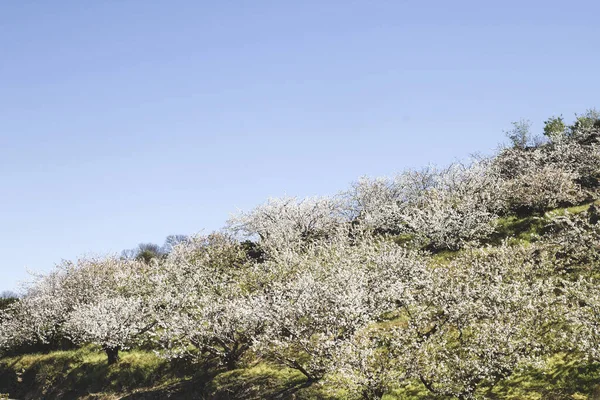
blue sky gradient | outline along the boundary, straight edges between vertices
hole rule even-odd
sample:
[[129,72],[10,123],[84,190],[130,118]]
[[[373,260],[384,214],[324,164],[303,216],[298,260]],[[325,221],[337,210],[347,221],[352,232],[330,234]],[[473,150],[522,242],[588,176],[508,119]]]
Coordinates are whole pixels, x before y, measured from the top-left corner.
[[25,268],[47,272],[56,262],[86,253],[119,252],[143,242],[162,242],[167,234],[206,232],[222,227],[232,211],[251,208],[271,196],[291,195],[304,196],[334,194],[362,175],[379,176],[430,163],[444,164],[476,152],[491,153],[504,138],[502,133],[515,119],[529,118],[539,132],[544,119],[556,113],[572,119],[574,113],[600,105],[599,1],[218,1],[128,1],[13,1],[0,4],[0,247],[0,290],[17,289],[17,282],[27,278]]

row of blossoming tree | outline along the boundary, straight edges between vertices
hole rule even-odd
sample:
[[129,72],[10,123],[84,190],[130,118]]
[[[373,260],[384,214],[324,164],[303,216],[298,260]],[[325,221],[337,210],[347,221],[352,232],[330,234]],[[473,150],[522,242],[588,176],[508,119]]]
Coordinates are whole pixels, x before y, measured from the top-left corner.
[[600,360],[599,214],[593,205],[585,213],[557,215],[543,219],[545,226],[534,240],[525,243],[514,240],[493,241],[499,219],[511,215],[541,215],[549,209],[592,202],[600,197],[600,122],[591,112],[569,127],[556,118],[547,121],[547,141],[528,146],[523,132],[511,133],[519,139],[493,157],[437,169],[409,171],[388,179],[360,179],[347,191],[331,198],[273,199],[251,211],[235,216],[221,232],[179,241],[166,256],[149,260],[112,256],[64,261],[48,274],[37,277],[22,297],[0,313],[0,352],[11,353],[28,344],[66,340],[74,344],[94,344],[105,350],[109,364],[119,361],[119,351],[144,344],[166,358],[216,357],[226,369],[234,369],[251,357],[259,357],[300,371],[311,382],[325,382],[329,388],[344,389],[349,397],[379,399],[390,390],[417,382],[436,395],[469,400],[524,367],[542,364],[547,356],[560,351],[573,351],[590,360]]

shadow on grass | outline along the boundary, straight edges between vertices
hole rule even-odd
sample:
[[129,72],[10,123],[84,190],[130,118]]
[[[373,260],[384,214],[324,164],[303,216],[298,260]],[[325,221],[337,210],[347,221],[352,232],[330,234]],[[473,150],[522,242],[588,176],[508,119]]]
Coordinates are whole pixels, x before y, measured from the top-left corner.
[[320,385],[310,385],[302,374],[290,369],[282,369],[266,363],[256,363],[241,369],[226,372],[215,359],[203,359],[201,363],[193,363],[188,360],[173,360],[169,362],[159,358],[148,352],[136,351],[123,354],[118,364],[108,365],[104,355],[89,349],[80,349],[75,351],[66,351],[49,354],[30,354],[0,362],[0,393],[9,393],[11,397],[25,400],[34,399],[120,398],[129,400],[188,399],[244,400],[259,399],[327,399],[320,391]]
[[142,387],[150,387],[167,382],[173,382],[194,374],[194,372],[205,367],[181,362],[168,362],[158,358],[151,353],[135,352],[124,354],[120,362],[109,366],[103,355],[81,349],[75,351],[28,355],[0,364],[0,392],[4,393],[8,392],[12,397],[25,400],[46,398],[59,399],[73,399],[99,393],[127,393]]
[[559,354],[552,357],[547,368],[542,370],[534,369],[529,369],[517,374],[506,381],[501,383],[486,395],[491,399],[539,399],[550,400],[581,399],[596,400],[600,399],[600,363],[593,363],[587,362],[577,357]]
[[537,236],[541,234],[547,222],[543,217],[537,216],[530,216],[521,218],[514,216],[510,216],[508,217],[500,218],[496,227],[496,231],[490,237],[486,242],[487,244],[500,245],[502,241],[508,238],[513,238],[530,242],[535,241]]
[[263,364],[259,364],[252,367],[230,371],[208,370],[203,374],[198,374],[190,379],[130,394],[121,399],[126,400],[155,400],[169,398],[186,400],[191,399],[234,400],[256,400],[260,399],[271,400],[296,399],[323,399],[328,398],[320,393],[301,375],[289,370],[279,370],[274,367]]

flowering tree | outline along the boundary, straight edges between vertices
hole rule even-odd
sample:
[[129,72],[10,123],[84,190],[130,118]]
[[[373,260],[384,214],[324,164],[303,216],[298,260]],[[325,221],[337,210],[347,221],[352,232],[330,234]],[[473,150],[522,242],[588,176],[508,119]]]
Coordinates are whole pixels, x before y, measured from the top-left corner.
[[331,372],[327,377],[328,382],[336,388],[343,387],[350,397],[366,400],[379,400],[400,382],[406,381],[407,377],[406,372],[401,371],[401,366],[398,362],[401,358],[397,348],[391,345],[392,336],[390,330],[377,327],[369,327],[356,333],[350,340],[338,347],[335,357],[335,362]]
[[600,293],[598,290],[599,283],[598,279],[580,276],[577,280],[565,280],[563,283],[568,299],[567,317],[570,323],[567,330],[560,332],[560,334],[568,345],[565,350],[578,350],[591,361],[600,362]]
[[512,148],[502,150],[493,160],[493,168],[505,183],[498,194],[506,203],[506,211],[528,212],[535,211],[542,211],[562,205],[575,204],[597,198],[600,187],[600,128],[577,128],[577,134],[570,134],[550,143],[534,148]]
[[269,199],[267,203],[259,206],[250,212],[238,214],[229,220],[228,226],[231,231],[241,233],[247,237],[258,237],[261,245],[270,257],[279,257],[291,250],[300,249],[311,242],[332,236],[345,221],[340,202],[329,198],[308,198],[300,201],[292,196],[278,199]]
[[0,312],[0,352],[9,350],[26,344],[43,343],[48,343],[61,337],[60,329],[64,319],[57,311],[62,309],[58,299],[52,300],[52,299],[39,296],[27,296],[10,305],[8,308]]
[[541,239],[545,242],[556,246],[557,258],[556,267],[568,272],[578,271],[579,272],[594,269],[600,261],[600,217],[596,214],[597,206],[591,205],[588,211],[577,214],[566,213],[565,215],[560,215],[553,217],[549,224],[545,228],[545,232]]
[[194,237],[174,247],[164,264],[160,266],[154,277],[156,281],[156,310],[157,328],[154,332],[156,341],[161,345],[167,357],[177,357],[187,352],[190,345],[219,358],[228,369],[235,368],[239,360],[252,343],[253,336],[262,326],[262,322],[250,307],[254,289],[246,284],[248,275],[249,261],[241,244],[222,234],[214,234],[206,237],[202,236]]
[[581,188],[576,182],[577,175],[575,173],[563,170],[552,165],[546,165],[539,168],[532,168],[513,179],[507,181],[503,187],[502,194],[510,209],[519,210],[535,211],[540,212],[563,205],[570,205],[577,204],[586,198]]
[[551,276],[553,255],[542,248],[513,247],[504,245],[497,249],[470,250],[447,264],[437,264],[425,270],[421,280],[422,285],[415,287],[407,301],[401,304],[399,318],[391,329],[368,329],[356,335],[341,351],[340,362],[335,381],[343,384],[359,397],[366,399],[380,399],[389,388],[417,380],[435,395],[450,396],[462,399],[475,398],[477,389],[482,386],[490,387],[523,365],[537,361],[540,356],[552,350],[547,339],[553,327],[565,323],[563,302],[555,290],[558,284]]
[[311,381],[319,380],[331,368],[337,349],[349,340],[359,330],[383,316],[386,312],[394,310],[398,303],[403,303],[411,294],[410,288],[420,284],[420,278],[424,265],[419,255],[405,250],[393,244],[370,239],[353,244],[342,237],[336,241],[316,247],[287,260],[285,264],[266,263],[259,265],[269,281],[265,283],[262,297],[258,297],[257,311],[265,322],[265,328],[256,339],[255,348],[259,353],[300,371]]
[[[65,336],[64,327],[65,319],[76,303],[78,298],[93,296],[98,287],[78,284],[81,280],[81,273],[77,266],[81,264],[88,264],[90,260],[82,259],[75,262],[64,261],[56,266],[55,270],[46,275],[34,275],[34,280],[27,285],[25,296],[6,310],[4,320],[5,320],[4,347],[13,347],[23,344],[42,343],[49,343]],[[110,272],[104,277],[111,277]],[[98,282],[102,279],[97,276]]]
[[457,249],[469,242],[476,242],[487,237],[494,232],[494,224],[500,204],[494,195],[501,184],[485,159],[468,165],[454,164],[444,170],[428,169],[420,171],[409,171],[391,180],[380,179],[372,180],[363,179],[356,183],[351,191],[346,193],[347,203],[359,222],[377,231],[395,234],[409,234],[420,244],[435,249]]
[[545,252],[542,248],[504,246],[496,249],[485,249],[468,252],[446,265],[437,265],[431,272],[431,286],[415,306],[405,310],[408,318],[406,327],[395,329],[395,344],[404,350],[403,365],[408,374],[418,379],[433,393],[465,399],[474,397],[475,390],[482,384],[491,385],[508,376],[521,365],[534,359],[546,350],[544,338],[554,319],[560,316],[560,303],[555,296],[556,283],[552,278],[552,253]]
[[[146,264],[132,260],[124,260],[110,255],[110,257],[82,257],[75,262],[65,261],[60,264],[49,274],[39,276],[29,288],[25,296],[9,310],[6,325],[9,338],[4,340],[7,347],[22,343],[40,342],[45,343],[61,337],[67,338],[77,343],[89,342],[101,345],[106,352],[111,362],[116,361],[119,348],[124,348],[129,345],[132,334],[123,332],[133,332],[149,314],[142,312],[143,299],[148,297],[148,287],[144,283],[146,276]],[[143,324],[152,324],[146,318]]]
[[107,355],[109,365],[119,361],[119,351],[129,348],[141,335],[149,330],[153,325],[147,306],[140,297],[108,297],[102,296],[91,303],[77,305],[69,314],[64,329],[75,343],[93,343],[101,346]]

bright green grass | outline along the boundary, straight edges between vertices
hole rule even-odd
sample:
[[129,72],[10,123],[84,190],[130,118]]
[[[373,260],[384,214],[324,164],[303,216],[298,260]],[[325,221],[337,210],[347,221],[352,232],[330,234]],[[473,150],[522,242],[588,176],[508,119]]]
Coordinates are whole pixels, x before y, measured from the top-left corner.
[[9,393],[11,398],[26,399],[126,399],[131,400],[172,398],[183,399],[273,399],[292,398],[310,400],[333,398],[322,391],[321,385],[307,385],[305,376],[294,370],[280,367],[264,362],[254,361],[244,368],[226,371],[210,362],[195,364],[188,362],[168,362],[147,351],[135,350],[121,353],[119,363],[108,366],[105,354],[92,346],[87,346],[76,350],[31,354],[0,359],[0,393]]
[[328,395],[320,391],[318,385],[308,385],[304,376],[297,371],[272,365],[263,362],[259,362],[247,367],[225,372],[216,376],[212,382],[212,392],[210,398],[226,398],[226,394],[232,399],[269,399],[273,398],[326,399]]
[[598,200],[593,202],[567,208],[553,210],[546,213],[546,216],[550,217],[564,215],[568,212],[568,213],[572,214],[576,214],[587,211],[590,207],[592,204],[599,205],[600,205],[600,200]]
[[506,400],[547,400],[560,399],[589,400],[600,399],[600,363],[590,363],[574,355],[561,354],[552,356],[545,367],[538,369],[528,369],[516,374],[505,381],[500,383],[486,394],[492,398]]
[[15,398],[78,398],[96,393],[103,393],[104,398],[112,398],[109,394],[128,392],[137,388],[173,382],[181,378],[175,372],[170,364],[152,353],[138,350],[122,352],[120,361],[112,366],[107,365],[106,356],[92,347],[88,346],[76,350],[66,351],[57,351],[45,354],[31,354],[1,359],[0,364],[0,393],[8,392]]
[[571,207],[552,210],[547,212],[541,216],[534,215],[525,217],[509,216],[499,218],[496,222],[496,231],[488,242],[491,244],[499,244],[504,240],[508,240],[515,243],[528,243],[535,242],[541,234],[543,229],[550,221],[554,217],[568,214],[577,214],[587,211],[592,204],[596,204],[600,205],[600,200],[593,202]]

